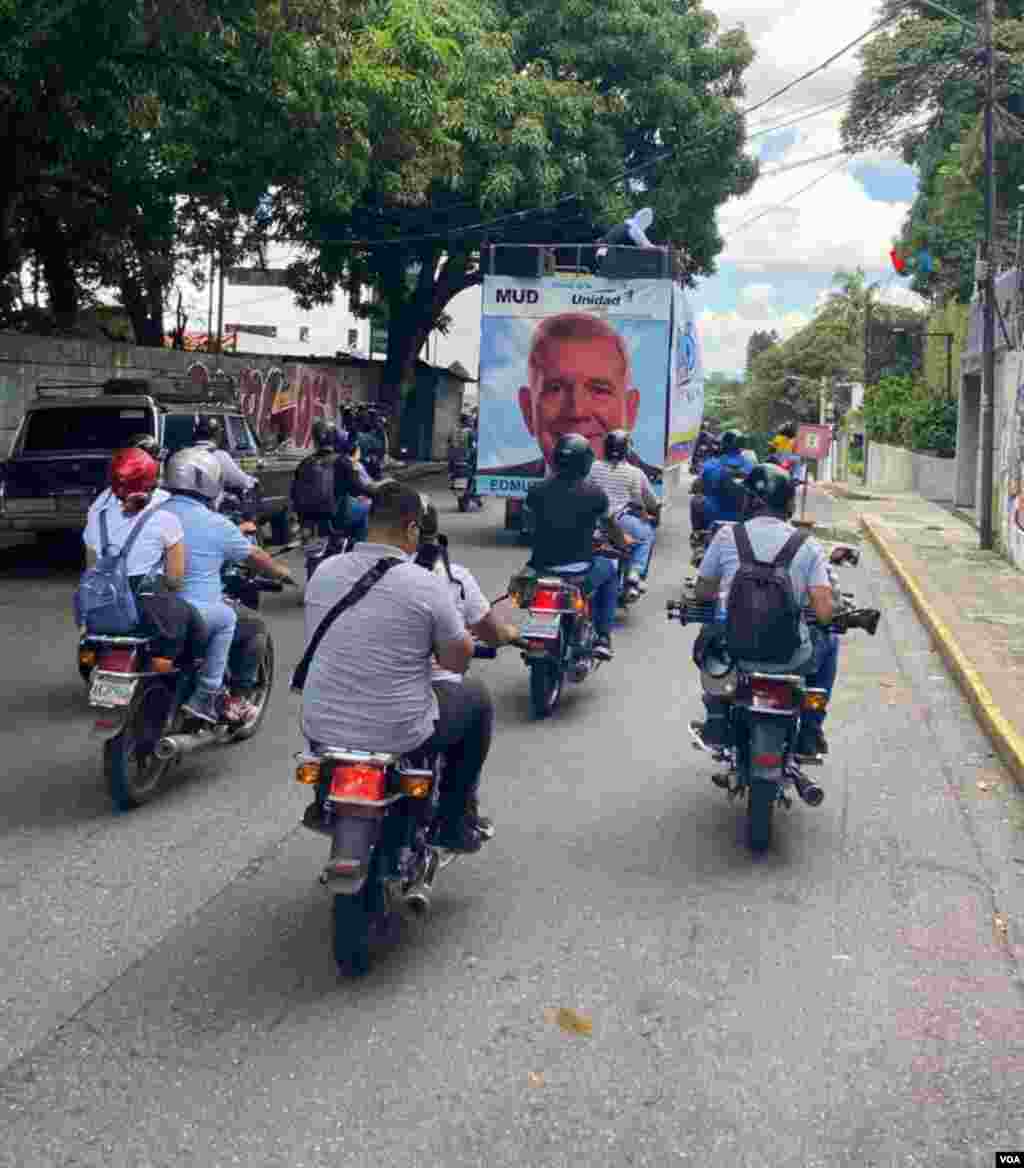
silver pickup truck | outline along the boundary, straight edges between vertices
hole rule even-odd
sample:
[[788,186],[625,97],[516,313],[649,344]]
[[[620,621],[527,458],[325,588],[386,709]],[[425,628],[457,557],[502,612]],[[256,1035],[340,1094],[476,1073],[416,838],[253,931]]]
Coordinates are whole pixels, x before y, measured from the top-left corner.
[[142,432],[158,438],[165,456],[191,443],[194,424],[201,416],[217,416],[223,423],[226,447],[244,471],[259,480],[255,510],[261,521],[270,522],[273,542],[287,543],[289,528],[289,489],[296,458],[263,453],[229,387],[200,391],[190,384],[160,379],[112,379],[99,385],[82,383],[40,386],[18,428],[8,458],[0,464],[0,530],[56,537],[78,536],[84,526],[88,507],[104,486],[111,453]]

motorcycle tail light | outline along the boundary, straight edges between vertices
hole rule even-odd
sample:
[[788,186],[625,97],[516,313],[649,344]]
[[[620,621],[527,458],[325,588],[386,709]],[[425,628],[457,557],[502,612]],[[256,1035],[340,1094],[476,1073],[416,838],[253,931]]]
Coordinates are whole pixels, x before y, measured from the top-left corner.
[[806,691],[803,701],[803,708],[806,711],[817,712],[825,712],[828,704],[828,696],[826,690],[814,689]]
[[297,782],[308,785],[314,785],[319,782],[320,772],[320,764],[316,761],[304,761],[297,766],[295,776]]
[[90,669],[96,664],[97,656],[95,649],[89,648],[81,648],[79,652],[78,658],[80,666],[84,668]]
[[136,650],[129,648],[103,648],[99,654],[97,663],[100,668],[107,671],[121,673],[131,673],[136,672],[137,658]]
[[784,680],[777,680],[760,677],[751,678],[751,702],[754,707],[778,711],[787,711],[795,709],[797,705],[796,697],[791,683]]
[[430,796],[433,785],[433,775],[431,771],[408,770],[401,772],[399,779],[399,788],[402,794],[415,799],[424,799]]
[[533,599],[531,607],[544,610],[557,611],[561,609],[561,590],[552,588],[538,588]]
[[384,799],[386,794],[386,769],[382,767],[357,763],[341,763],[334,766],[331,776],[330,795],[331,799],[353,799],[377,801]]
[[760,767],[776,767],[782,765],[782,755],[777,753],[766,753],[753,754],[752,759],[753,764]]
[[174,671],[174,663],[173,659],[161,656],[155,656],[151,658],[150,665],[152,670],[157,673],[166,674]]

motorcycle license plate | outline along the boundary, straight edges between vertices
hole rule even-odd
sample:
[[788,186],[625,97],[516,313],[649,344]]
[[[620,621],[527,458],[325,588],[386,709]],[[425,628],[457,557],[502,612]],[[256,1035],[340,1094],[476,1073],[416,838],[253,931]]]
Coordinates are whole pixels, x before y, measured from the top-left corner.
[[520,631],[522,636],[526,638],[553,639],[558,637],[561,618],[559,613],[543,614],[531,613],[528,619],[523,625]]
[[458,491],[466,489],[469,483],[468,478],[463,477],[461,478],[456,478],[452,480],[452,489]]
[[137,679],[95,670],[92,677],[89,699],[90,705],[108,708],[121,708],[129,705],[137,685]]

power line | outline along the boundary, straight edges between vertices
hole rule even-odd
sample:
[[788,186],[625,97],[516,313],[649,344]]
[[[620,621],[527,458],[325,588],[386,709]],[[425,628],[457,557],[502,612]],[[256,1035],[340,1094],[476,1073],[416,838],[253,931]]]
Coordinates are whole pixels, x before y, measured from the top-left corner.
[[791,201],[820,183],[833,174],[846,167],[849,162],[849,158],[844,158],[838,166],[830,168],[803,187],[794,192],[781,202],[764,209],[763,211],[741,223],[736,227],[727,232],[727,236],[731,238],[740,232],[764,218],[768,215],[787,206]]
[[937,2],[937,0],[918,0],[916,1],[952,19],[970,31],[977,32],[978,28],[977,24],[967,20],[954,11]]

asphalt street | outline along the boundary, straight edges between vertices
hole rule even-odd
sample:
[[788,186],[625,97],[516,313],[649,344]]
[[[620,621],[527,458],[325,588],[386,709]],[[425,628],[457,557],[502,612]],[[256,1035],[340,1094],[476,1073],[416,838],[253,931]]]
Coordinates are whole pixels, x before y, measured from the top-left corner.
[[[158,801],[130,814],[112,814],[76,657],[70,599],[75,569],[11,550],[0,563],[2,723],[0,727],[0,1166],[262,1166],[697,1166],[990,1168],[996,1150],[1024,1149],[1024,805],[895,583],[868,546],[845,585],[886,612],[877,636],[846,637],[829,731],[824,805],[779,813],[772,851],[754,860],[743,844],[743,812],[709,781],[715,764],[691,748],[684,726],[701,712],[690,630],[665,623],[664,606],[688,571],[685,495],[662,525],[648,597],[623,617],[613,662],[567,693],[550,721],[530,719],[527,672],[514,649],[473,666],[491,685],[499,723],[481,800],[499,827],[496,840],[440,877],[432,915],[383,944],[367,979],[338,979],[330,951],[330,901],[316,880],[327,845],[298,824],[308,792],[294,782],[292,754],[303,746],[285,676],[302,651],[302,612],[293,591],[264,599],[281,669],[266,725],[254,741],[187,759]],[[455,554],[496,597],[527,553],[500,533],[501,503],[461,516],[441,479],[430,482]],[[848,504],[813,495],[810,509],[819,522],[849,527]],[[590,1034],[562,1029],[555,1008],[576,1010],[593,1024]]]

